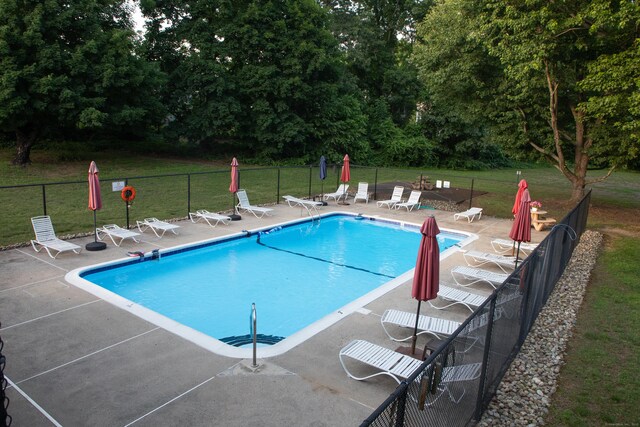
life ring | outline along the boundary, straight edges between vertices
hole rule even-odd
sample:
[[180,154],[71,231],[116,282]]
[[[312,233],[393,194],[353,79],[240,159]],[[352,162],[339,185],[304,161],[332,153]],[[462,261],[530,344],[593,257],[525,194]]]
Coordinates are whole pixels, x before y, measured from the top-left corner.
[[129,185],[127,185],[122,189],[121,193],[121,197],[125,202],[130,203],[135,199],[136,195],[136,191],[134,187]]

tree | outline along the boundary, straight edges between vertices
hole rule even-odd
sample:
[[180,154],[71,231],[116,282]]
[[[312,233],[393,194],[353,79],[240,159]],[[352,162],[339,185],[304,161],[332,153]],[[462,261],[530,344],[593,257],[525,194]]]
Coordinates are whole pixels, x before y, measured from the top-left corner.
[[[455,39],[469,41],[467,48],[458,43],[447,45],[461,50],[463,58],[471,62],[459,61],[460,67],[451,67],[443,55],[454,50],[424,49],[417,60],[428,63],[423,68],[423,77],[432,69],[442,81],[460,82],[472,101],[469,109],[458,108],[470,117],[486,119],[474,121],[486,127],[486,133],[515,151],[527,146],[552,163],[572,184],[574,201],[582,196],[586,185],[606,178],[612,170],[637,156],[637,97],[637,42],[640,14],[636,2],[599,0],[590,2],[572,1],[549,2],[541,0],[518,2],[445,0],[431,15],[439,13],[440,19],[427,19],[431,27],[425,26],[424,40],[428,45],[430,36],[437,33],[446,33]],[[588,165],[594,161],[608,164],[612,169],[604,176],[587,180]],[[430,85],[438,97],[443,98],[452,85],[440,89]],[[457,26],[451,27],[452,16],[441,11],[456,13]],[[480,112],[477,105],[486,105],[486,111]],[[619,66],[615,69],[609,68],[613,60]],[[613,77],[613,85],[606,82],[607,77]],[[636,76],[632,83],[624,80]]]
[[39,139],[56,134],[68,135],[73,132],[106,129],[110,132],[135,133],[134,129],[141,129],[155,123],[162,112],[161,104],[155,102],[154,91],[161,77],[157,70],[134,54],[134,33],[130,12],[123,1],[105,0],[93,0],[30,2],[18,0],[3,0],[0,5],[0,127],[5,131],[15,133],[17,151],[12,163],[22,165],[30,163],[30,150]]

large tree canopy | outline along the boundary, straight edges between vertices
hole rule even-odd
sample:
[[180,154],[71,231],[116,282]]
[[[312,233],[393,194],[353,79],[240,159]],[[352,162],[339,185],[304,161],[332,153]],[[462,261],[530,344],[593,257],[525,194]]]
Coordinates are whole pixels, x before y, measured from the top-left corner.
[[108,128],[111,134],[135,133],[158,120],[161,108],[153,96],[154,87],[158,86],[160,75],[154,68],[133,54],[134,33],[129,11],[122,1],[104,0],[88,0],[29,2],[18,0],[3,0],[0,4],[0,129],[16,134],[17,150],[14,164],[28,164],[31,147],[41,137],[52,137],[68,130],[85,131]]
[[[586,184],[604,177],[587,180],[587,168],[590,162],[615,167],[638,156],[638,35],[640,20],[640,8],[635,2],[602,0],[587,2],[576,0],[553,2],[534,0],[525,2],[444,0],[430,12],[419,32],[422,42],[415,57],[434,99],[443,101],[471,123],[485,129],[482,133],[518,151],[528,147],[550,161],[572,183],[574,200],[582,195]],[[455,87],[444,82],[460,82]]]

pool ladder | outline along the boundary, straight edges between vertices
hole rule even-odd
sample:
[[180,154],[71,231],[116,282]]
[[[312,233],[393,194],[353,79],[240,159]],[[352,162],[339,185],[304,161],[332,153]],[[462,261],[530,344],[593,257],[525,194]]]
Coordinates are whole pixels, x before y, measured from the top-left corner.
[[255,303],[252,303],[251,313],[250,318],[250,331],[252,336],[253,344],[253,356],[252,367],[257,367],[257,313]]

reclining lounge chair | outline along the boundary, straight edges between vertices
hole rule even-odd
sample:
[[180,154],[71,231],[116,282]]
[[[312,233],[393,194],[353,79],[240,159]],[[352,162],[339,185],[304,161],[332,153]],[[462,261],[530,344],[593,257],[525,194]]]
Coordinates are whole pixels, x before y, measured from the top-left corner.
[[211,227],[215,227],[219,223],[221,222],[226,225],[230,224],[231,218],[228,216],[210,212],[207,210],[198,210],[194,213],[189,213],[189,217],[192,222],[197,222],[201,220],[201,219],[207,222]]
[[438,297],[446,304],[442,306],[433,304],[435,300],[428,300],[429,304],[434,308],[439,309],[444,309],[452,306],[458,304],[465,306],[468,309],[473,312],[475,308],[479,307],[487,298],[486,296],[465,291],[447,286],[441,285],[439,286]]
[[[135,242],[138,243],[137,237],[141,234],[127,229],[122,228],[115,224],[108,224],[101,227],[96,228],[96,235],[99,240],[103,240],[104,236],[108,236],[116,246],[120,246],[125,239],[130,238]],[[116,241],[116,238],[119,239],[119,242]]]
[[[502,255],[505,255],[509,253],[514,254],[516,249],[518,245],[512,240],[495,238],[491,241],[491,245],[496,252]],[[520,250],[523,254],[527,255],[534,250],[538,245],[538,243],[531,243],[522,242],[520,245]]]
[[346,184],[340,184],[336,191],[332,193],[325,193],[323,196],[325,201],[331,198],[332,199],[337,202],[343,197],[344,197],[344,201],[346,202],[348,195],[347,191],[350,185]]
[[146,218],[140,222],[140,220],[136,221],[137,227],[142,234],[146,229],[151,229],[157,237],[162,238],[167,231],[171,231],[173,234],[177,234],[176,230],[180,226],[173,224],[168,223],[152,217],[150,218]]
[[270,208],[266,208],[252,205],[250,203],[245,189],[240,189],[236,193],[239,201],[238,206],[237,204],[236,209],[251,213],[257,218],[261,218],[265,215],[270,216],[274,209]]
[[[438,339],[441,339],[450,335],[462,324],[460,322],[424,315],[420,315],[418,322],[418,335],[429,334]],[[382,327],[391,340],[401,342],[412,339],[412,334],[405,338],[397,338],[391,335],[386,325],[393,325],[408,328],[412,330],[415,327],[416,313],[403,311],[392,309],[387,309],[383,314],[381,321]]]
[[287,203],[291,207],[299,207],[303,209],[306,209],[310,216],[312,215],[312,211],[319,215],[317,208],[323,206],[323,203],[316,201],[303,199],[288,195],[283,196]]
[[[31,218],[31,220],[36,239],[31,241],[32,247],[38,253],[43,247],[49,256],[54,259],[62,252],[72,251],[78,255],[81,251],[81,247],[70,242],[59,239],[56,235],[50,218],[49,216],[39,216]],[[52,253],[54,250],[55,254]]]
[[482,208],[473,207],[465,211],[457,213],[454,214],[454,220],[457,220],[462,217],[467,219],[469,223],[473,221],[476,217],[477,215],[477,219],[481,219],[482,213]]
[[358,188],[356,193],[354,196],[354,203],[355,203],[359,200],[364,200],[367,205],[369,200],[368,183],[366,182],[361,182],[358,184]]
[[[499,273],[476,268],[464,266],[455,266],[451,271],[453,278],[457,284],[464,287],[484,282],[490,285],[495,289],[497,285],[502,283],[507,280],[508,276],[507,274]],[[464,279],[467,283],[461,281],[460,279]]]
[[410,194],[409,199],[405,202],[394,203],[394,208],[397,209],[403,207],[407,209],[407,211],[411,211],[416,207],[420,208],[420,199],[422,192],[418,190],[413,190]]
[[472,251],[462,251],[465,260],[470,267],[480,267],[487,264],[494,265],[500,268],[503,272],[508,273],[515,268],[515,257],[510,257],[489,253],[470,250]]
[[377,206],[380,207],[386,206],[390,209],[397,203],[401,202],[402,200],[402,196],[404,189],[404,187],[400,186],[395,186],[392,195],[390,199],[386,200],[377,201]]

